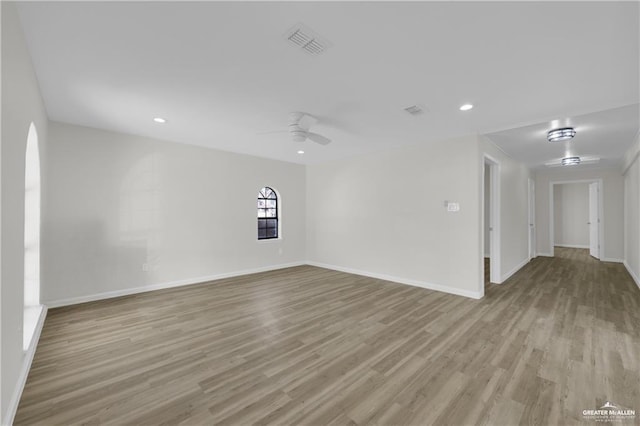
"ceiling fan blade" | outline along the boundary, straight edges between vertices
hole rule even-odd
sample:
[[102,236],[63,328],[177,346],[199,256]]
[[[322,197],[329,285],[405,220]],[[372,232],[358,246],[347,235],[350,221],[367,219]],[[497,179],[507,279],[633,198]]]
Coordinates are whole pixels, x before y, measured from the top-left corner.
[[263,135],[272,134],[285,133],[289,133],[289,131],[287,130],[280,130],[276,131],[269,131],[256,133],[256,135]]
[[316,133],[308,132],[307,135],[308,139],[319,144],[324,145],[331,143],[330,139]]

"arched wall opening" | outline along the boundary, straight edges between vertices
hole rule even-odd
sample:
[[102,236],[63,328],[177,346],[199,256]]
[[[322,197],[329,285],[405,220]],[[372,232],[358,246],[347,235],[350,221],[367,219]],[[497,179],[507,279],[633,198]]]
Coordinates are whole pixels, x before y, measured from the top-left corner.
[[40,230],[41,220],[40,215],[41,193],[40,164],[37,129],[32,122],[28,133],[25,160],[25,189],[24,232],[24,311],[23,334],[23,349],[27,350],[31,343],[41,309],[40,298]]

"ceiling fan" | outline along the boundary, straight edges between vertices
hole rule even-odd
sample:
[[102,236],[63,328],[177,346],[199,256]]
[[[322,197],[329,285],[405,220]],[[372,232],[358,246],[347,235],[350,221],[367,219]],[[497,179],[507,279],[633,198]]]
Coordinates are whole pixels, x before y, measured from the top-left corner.
[[310,127],[317,123],[318,119],[305,112],[293,112],[289,114],[289,120],[288,131],[282,131],[266,132],[261,134],[274,133],[290,133],[291,137],[294,142],[303,142],[308,139],[321,145],[328,145],[332,140],[320,134],[314,133],[309,131]]

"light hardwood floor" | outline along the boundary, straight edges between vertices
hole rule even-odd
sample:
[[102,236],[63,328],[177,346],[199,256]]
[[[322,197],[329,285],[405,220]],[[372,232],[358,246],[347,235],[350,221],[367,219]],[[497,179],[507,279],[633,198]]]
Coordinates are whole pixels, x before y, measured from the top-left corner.
[[14,424],[268,424],[326,425],[331,424],[423,425],[510,424],[577,424],[583,422],[582,410],[599,408],[606,400],[637,411],[640,419],[640,292],[622,265],[595,261],[583,250],[557,248],[557,258],[537,258],[502,285],[488,285],[484,300],[476,300],[309,266],[300,267],[50,310]]

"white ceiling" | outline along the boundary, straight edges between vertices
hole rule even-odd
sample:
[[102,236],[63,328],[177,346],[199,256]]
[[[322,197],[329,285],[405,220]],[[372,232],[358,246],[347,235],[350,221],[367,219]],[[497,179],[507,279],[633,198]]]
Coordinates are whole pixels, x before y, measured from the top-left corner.
[[[590,167],[611,167],[619,165],[620,161],[638,133],[639,126],[640,104],[634,104],[629,106],[557,120],[553,120],[532,125],[507,130],[486,135],[505,152],[513,158],[522,162],[533,169],[546,168],[545,163],[568,157],[578,156],[582,158],[601,158],[598,163],[587,165]],[[551,143],[547,141],[547,131],[563,127],[573,127],[576,132],[575,137],[568,141]],[[588,164],[584,164],[577,167],[583,168]]]
[[[579,119],[592,112],[610,110],[595,121],[604,129],[621,120],[637,120],[627,109],[614,109],[639,102],[639,5],[635,2],[400,2],[25,2],[19,4],[20,15],[49,116],[53,120],[147,136],[307,164],[317,163],[407,144],[417,144],[470,133],[488,133],[555,120]],[[329,146],[292,142],[287,134],[258,134],[286,128],[289,111],[307,111],[322,120],[313,130],[334,139]],[[285,32],[301,21],[334,45],[320,56],[311,56],[291,46],[284,37]],[[554,153],[524,137],[542,128],[515,129],[514,153],[534,165]],[[428,112],[410,117],[402,108],[421,103]],[[585,123],[575,140],[585,140],[595,128]],[[465,113],[457,108],[468,101],[476,107]],[[151,120],[159,115],[169,121],[161,126]],[[491,136],[505,146],[499,133]],[[296,154],[298,148],[307,151],[303,156]]]

